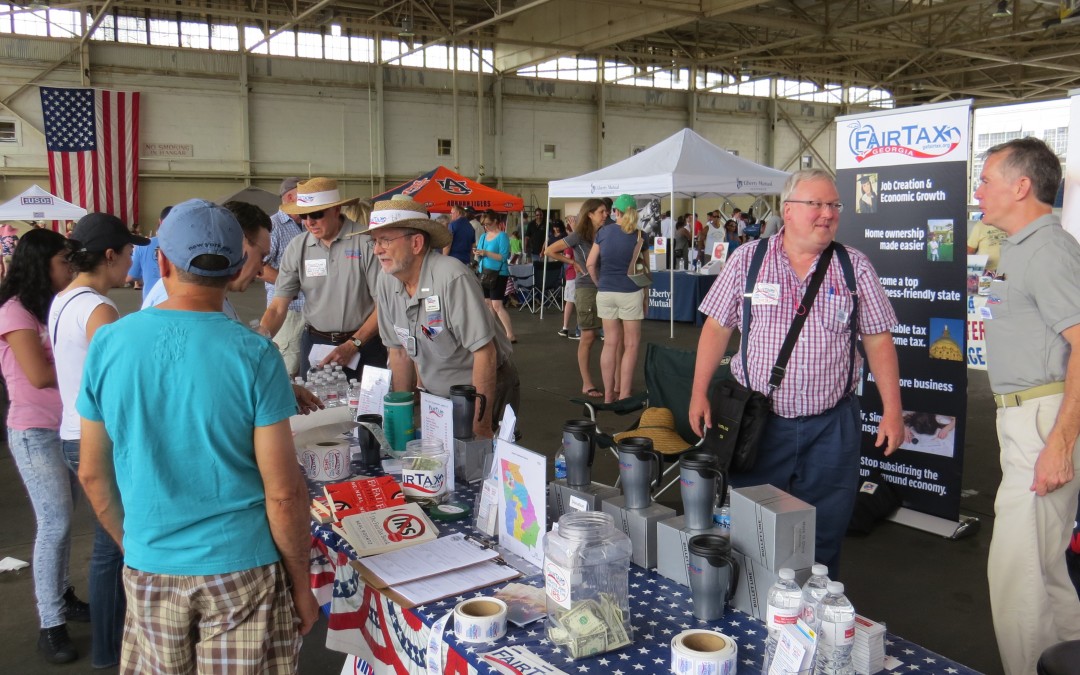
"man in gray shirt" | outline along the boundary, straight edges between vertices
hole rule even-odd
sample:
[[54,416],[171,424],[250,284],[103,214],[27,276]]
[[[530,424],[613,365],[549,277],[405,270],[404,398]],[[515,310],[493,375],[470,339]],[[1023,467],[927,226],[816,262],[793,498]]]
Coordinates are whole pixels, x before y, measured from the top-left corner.
[[986,329],[988,374],[997,406],[997,423],[1003,476],[995,501],[995,521],[988,562],[991,607],[996,636],[1005,672],[1010,675],[1032,674],[1043,650],[1059,642],[1080,639],[1080,602],[1068,575],[1064,553],[1070,539],[1080,486],[1080,453],[1075,452],[1080,429],[1080,244],[1062,228],[1051,208],[1062,176],[1059,159],[1042,141],[1028,137],[989,148],[975,196],[987,222],[1008,234],[1001,247],[1000,278],[994,281],[982,313]]
[[490,438],[505,405],[510,404],[519,414],[519,377],[511,358],[512,347],[485,304],[478,278],[458,260],[436,253],[452,240],[448,229],[428,218],[423,206],[405,197],[376,203],[372,212],[370,234],[383,272],[377,291],[379,331],[388,349],[393,391],[412,391],[418,384],[432,394],[448,398],[451,385],[471,384],[489,401],[486,409],[473,420],[473,432],[479,437]]
[[323,355],[316,365],[341,364],[349,378],[359,377],[363,364],[385,367],[386,351],[379,337],[374,293],[380,273],[370,238],[363,233],[367,226],[350,220],[341,212],[342,206],[356,203],[358,199],[341,198],[336,180],[318,177],[298,183],[295,203],[282,205],[281,210],[287,214],[300,216],[308,231],[292,239],[282,256],[273,300],[260,321],[261,326],[272,336],[280,330],[286,319],[289,304],[303,291],[305,300],[303,314],[313,356]]

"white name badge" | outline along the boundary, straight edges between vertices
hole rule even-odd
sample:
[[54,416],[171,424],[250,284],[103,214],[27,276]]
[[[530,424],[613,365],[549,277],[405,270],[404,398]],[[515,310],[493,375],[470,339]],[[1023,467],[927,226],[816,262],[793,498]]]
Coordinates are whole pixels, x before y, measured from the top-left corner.
[[984,306],[980,308],[980,315],[983,320],[992,320],[993,318],[992,309],[988,306]]
[[751,299],[752,305],[777,305],[780,297],[780,285],[775,283],[762,283],[755,284]]
[[436,312],[440,311],[440,300],[438,295],[434,295],[424,298],[424,307],[426,312]]
[[305,275],[309,277],[326,277],[328,273],[327,259],[315,259],[313,260],[305,260]]

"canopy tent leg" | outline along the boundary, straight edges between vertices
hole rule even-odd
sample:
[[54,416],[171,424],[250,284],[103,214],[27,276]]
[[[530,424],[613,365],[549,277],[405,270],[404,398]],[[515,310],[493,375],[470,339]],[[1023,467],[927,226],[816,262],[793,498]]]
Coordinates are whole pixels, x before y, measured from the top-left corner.
[[[547,207],[544,214],[544,237],[541,249],[546,248],[550,227],[550,208],[551,198],[549,193],[547,200]],[[546,281],[547,267],[545,259],[543,267],[541,290],[546,289]],[[541,296],[540,311],[540,317],[542,321],[544,317],[544,307],[543,296]]]

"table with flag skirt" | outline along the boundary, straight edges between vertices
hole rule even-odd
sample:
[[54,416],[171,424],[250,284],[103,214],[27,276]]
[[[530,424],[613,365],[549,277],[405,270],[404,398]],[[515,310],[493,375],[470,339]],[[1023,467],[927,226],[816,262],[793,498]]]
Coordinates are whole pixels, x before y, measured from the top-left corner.
[[[577,661],[553,647],[545,637],[542,620],[523,628],[511,625],[506,636],[492,646],[460,643],[454,638],[451,620],[443,637],[443,673],[450,675],[472,675],[498,672],[479,656],[497,646],[513,645],[526,647],[546,662],[568,673],[615,675],[670,673],[670,641],[681,631],[691,628],[706,628],[720,631],[738,642],[738,663],[741,673],[759,673],[767,634],[763,623],[731,608],[719,622],[701,622],[692,616],[689,589],[632,564],[629,578],[634,644],[615,651]],[[410,610],[402,608],[362,580],[348,561],[355,556],[348,544],[328,526],[312,525],[313,543],[311,554],[311,586],[329,618],[326,647],[360,657],[355,666],[356,673],[427,674],[425,657],[432,624],[450,612],[457,603],[469,597],[493,594],[499,585]],[[892,634],[886,634],[886,653],[904,664],[892,672],[967,675],[977,672]],[[475,532],[467,520],[456,523],[437,523],[441,534]],[[542,574],[513,580],[543,588]],[[472,502],[473,494],[460,491],[455,500]]]

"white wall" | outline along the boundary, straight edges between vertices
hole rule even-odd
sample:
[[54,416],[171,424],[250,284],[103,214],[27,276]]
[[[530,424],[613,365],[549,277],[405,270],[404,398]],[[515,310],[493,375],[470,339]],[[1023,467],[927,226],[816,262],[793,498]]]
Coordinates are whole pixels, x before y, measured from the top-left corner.
[[[142,92],[141,141],[193,145],[193,158],[141,158],[141,222],[155,222],[160,207],[192,196],[219,197],[250,183],[273,190],[284,175],[328,175],[344,180],[345,192],[366,197],[377,191],[381,178],[389,188],[441,163],[454,169],[453,157],[436,156],[436,138],[454,138],[453,78],[449,72],[342,63],[124,45],[90,43],[91,85],[103,88],[135,89]],[[650,145],[689,125],[689,93],[618,86],[606,86],[604,138],[597,139],[597,84],[506,78],[502,81],[502,119],[496,124],[491,77],[462,72],[457,78],[457,167],[465,175],[478,178],[482,164],[486,182],[501,182],[503,189],[523,196],[529,205],[545,203],[547,181],[597,170],[597,145],[600,141],[604,166],[628,157],[634,145]],[[771,135],[776,165],[789,170],[799,165],[801,139],[782,118],[772,129],[767,100],[700,93],[694,128],[706,138],[753,161],[768,164]],[[22,118],[20,144],[0,144],[0,199],[9,198],[34,182],[49,186],[38,89],[32,85],[9,103],[16,116],[0,107],[0,119]],[[0,101],[70,50],[70,43],[23,37],[0,36]],[[810,138],[838,111],[832,106],[783,101],[777,103]],[[39,84],[80,86],[74,61],[51,72]],[[831,125],[815,139],[814,147],[831,164],[835,134]],[[375,78],[383,73],[385,132],[379,131]],[[700,214],[719,205],[721,200],[704,200],[696,205]],[[543,159],[542,144],[556,144],[556,159]],[[244,95],[247,99],[249,152],[245,153]],[[238,72],[246,61],[248,73],[247,93],[242,88]],[[385,145],[385,172],[380,171],[380,142]],[[479,83],[486,95],[479,109],[476,92]],[[478,128],[477,109],[483,111],[482,129]],[[675,209],[689,210],[689,201]]]

